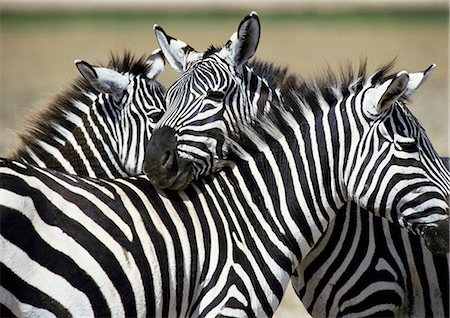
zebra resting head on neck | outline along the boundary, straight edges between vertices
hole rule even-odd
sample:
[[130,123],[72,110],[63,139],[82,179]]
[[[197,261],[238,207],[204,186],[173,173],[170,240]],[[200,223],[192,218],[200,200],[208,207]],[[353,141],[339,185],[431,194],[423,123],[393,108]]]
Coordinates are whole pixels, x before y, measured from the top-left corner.
[[84,61],[76,60],[75,64],[82,76],[67,89],[55,97],[39,115],[30,118],[27,131],[21,135],[21,144],[10,158],[16,160],[72,174],[97,178],[113,178],[141,174],[142,170],[146,142],[150,137],[153,127],[165,110],[164,101],[165,87],[156,81],[164,67],[164,57],[159,49],[148,56],[137,59],[127,52],[121,57],[113,55],[106,67],[95,67]]
[[184,188],[193,180],[212,173],[223,166],[223,162],[231,158],[238,164],[252,162],[266,175],[262,182],[269,186],[292,190],[291,196],[305,196],[304,203],[322,213],[323,218],[317,236],[323,225],[349,200],[417,234],[422,235],[433,252],[448,253],[448,198],[450,190],[450,174],[436,153],[420,124],[406,107],[407,100],[430,75],[435,66],[431,66],[422,72],[410,73],[404,70],[389,76],[392,65],[384,66],[367,79],[364,65],[356,76],[351,70],[346,74],[328,74],[321,79],[312,81],[302,81],[292,76],[286,77],[280,69],[275,76],[267,76],[267,66],[258,62],[252,68],[246,63],[255,53],[259,41],[260,26],[257,14],[253,13],[244,19],[224,47],[211,49],[204,53],[199,53],[185,43],[167,35],[161,27],[155,26],[156,37],[164,54],[171,66],[183,74],[168,90],[166,96],[167,111],[158,123],[148,144],[144,167],[146,174],[156,187],[178,190]]

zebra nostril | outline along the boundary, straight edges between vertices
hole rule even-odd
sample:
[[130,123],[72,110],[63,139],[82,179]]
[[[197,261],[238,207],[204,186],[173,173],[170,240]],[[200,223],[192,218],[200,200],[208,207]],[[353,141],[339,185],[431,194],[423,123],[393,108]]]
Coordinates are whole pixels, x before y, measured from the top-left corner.
[[160,161],[161,162],[161,166],[167,169],[171,168],[170,167],[173,163],[174,158],[174,154],[173,151],[168,150],[163,153],[163,154]]

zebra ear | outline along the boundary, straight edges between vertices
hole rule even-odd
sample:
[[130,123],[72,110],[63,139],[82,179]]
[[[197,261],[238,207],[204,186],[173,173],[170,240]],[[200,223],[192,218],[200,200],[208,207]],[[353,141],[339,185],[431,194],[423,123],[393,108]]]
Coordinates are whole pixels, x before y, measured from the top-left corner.
[[436,66],[436,64],[431,64],[425,71],[421,72],[413,73],[409,73],[409,81],[406,90],[403,95],[404,97],[408,97],[412,95],[417,89],[419,87],[427,80],[434,70]]
[[260,24],[258,16],[255,12],[252,12],[242,20],[236,32],[231,37],[220,53],[231,63],[237,67],[241,67],[245,63],[253,56],[256,51],[259,42],[260,34]]
[[384,111],[389,107],[403,95],[407,88],[409,81],[409,74],[405,71],[400,71],[390,82],[388,81],[384,84],[375,89],[379,92],[374,96],[381,96],[378,100],[376,110],[378,114]]
[[188,62],[194,60],[201,58],[203,54],[196,51],[190,46],[182,41],[174,38],[166,34],[164,30],[159,26],[155,24],[154,26],[154,30],[156,38],[164,55],[168,62],[176,71],[180,72],[184,71]]
[[146,62],[150,67],[149,71],[148,71],[146,77],[152,80],[156,80],[162,72],[164,70],[165,62],[164,56],[161,50],[162,49],[158,49],[154,51],[153,51],[147,59]]
[[112,95],[117,102],[123,96],[123,92],[127,89],[129,82],[128,77],[114,70],[102,67],[95,67],[88,63],[84,61],[80,60],[75,60],[75,64],[81,74],[94,88],[100,92],[106,93]]
[[425,82],[435,69],[436,65],[432,64],[424,72],[410,73],[404,71],[398,72],[393,79],[384,83],[375,89],[374,93],[371,93],[375,101],[375,106],[369,106],[365,108],[367,115],[372,116],[376,116],[385,110],[401,97],[406,98],[410,97],[424,81]]

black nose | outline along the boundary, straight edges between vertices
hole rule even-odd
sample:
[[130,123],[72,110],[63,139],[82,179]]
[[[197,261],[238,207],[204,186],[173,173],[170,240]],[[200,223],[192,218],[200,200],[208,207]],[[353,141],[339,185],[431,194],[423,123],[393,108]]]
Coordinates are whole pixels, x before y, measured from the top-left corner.
[[165,179],[177,174],[178,169],[176,148],[177,144],[174,129],[167,127],[163,127],[153,131],[152,136],[149,141],[146,148],[144,163],[144,171],[155,186],[163,184]]
[[447,219],[445,220],[441,220],[436,222],[435,226],[428,226],[424,227],[422,234],[426,244],[433,254],[442,254],[444,255],[449,253],[449,220]]

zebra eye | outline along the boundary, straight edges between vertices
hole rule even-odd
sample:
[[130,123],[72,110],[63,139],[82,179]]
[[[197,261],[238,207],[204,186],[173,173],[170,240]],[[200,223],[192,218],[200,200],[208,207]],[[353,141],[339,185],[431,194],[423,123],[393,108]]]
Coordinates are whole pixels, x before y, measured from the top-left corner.
[[164,113],[163,111],[156,111],[158,112],[154,112],[149,116],[154,123],[155,123],[160,120]]
[[218,91],[210,91],[212,90],[208,91],[206,96],[207,98],[212,100],[216,102],[221,102],[225,96],[226,95],[222,92]]

